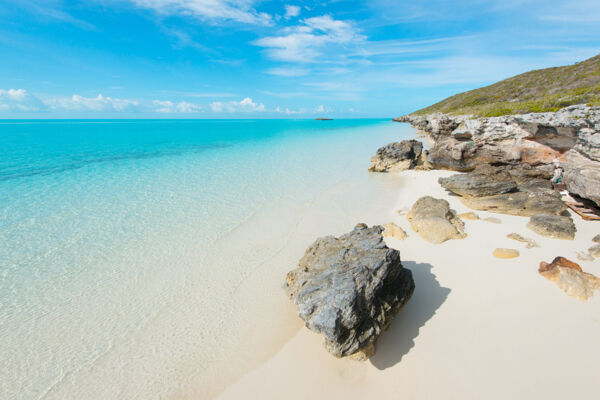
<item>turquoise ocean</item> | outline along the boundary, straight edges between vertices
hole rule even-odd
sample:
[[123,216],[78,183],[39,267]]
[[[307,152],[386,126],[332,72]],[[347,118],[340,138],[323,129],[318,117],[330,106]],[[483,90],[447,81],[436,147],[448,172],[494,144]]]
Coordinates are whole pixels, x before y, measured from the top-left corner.
[[0,120],[0,399],[102,399],[207,398],[217,394],[222,387],[276,351],[299,327],[281,287],[286,274],[317,235],[344,233],[362,218],[368,220],[386,206],[391,208],[398,184],[382,174],[369,174],[366,169],[378,146],[412,136],[412,130],[388,120],[328,120]]

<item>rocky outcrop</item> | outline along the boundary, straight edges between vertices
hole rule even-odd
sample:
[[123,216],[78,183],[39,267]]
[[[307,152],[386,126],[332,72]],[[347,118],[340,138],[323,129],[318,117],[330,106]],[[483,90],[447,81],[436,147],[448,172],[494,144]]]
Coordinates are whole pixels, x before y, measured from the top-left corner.
[[562,214],[568,206],[561,200],[560,194],[552,189],[550,182],[531,175],[529,169],[517,167],[498,167],[482,166],[469,173],[459,174],[445,178],[440,178],[439,182],[441,186],[461,196],[461,201],[471,209],[495,212],[513,215],[530,216],[537,214]]
[[578,264],[563,257],[556,257],[551,263],[541,262],[538,271],[545,278],[555,283],[560,288],[570,296],[574,297],[580,300],[585,301],[594,295],[594,291],[600,289],[600,278],[588,273],[583,272]]
[[416,166],[423,163],[422,154],[423,156],[423,147],[422,143],[416,140],[403,140],[405,141],[391,143],[378,149],[375,155],[371,159],[371,163],[368,170],[374,172],[386,172],[401,171],[414,168]]
[[438,244],[451,239],[461,239],[467,236],[464,230],[464,222],[450,209],[449,204],[446,200],[425,196],[416,201],[407,217],[414,231],[418,233],[422,238],[432,243]]
[[531,217],[526,227],[541,235],[552,238],[569,240],[573,240],[575,237],[576,228],[570,216],[565,216],[542,214],[538,214]]
[[434,114],[421,116],[409,115],[395,119],[395,121],[411,123],[415,128],[429,136],[434,141],[434,145],[429,151],[428,160],[434,168],[461,171],[471,171],[480,165],[523,166],[539,178],[550,179],[554,169],[553,161],[557,160],[564,169],[564,181],[569,191],[600,204],[600,107],[588,107],[583,104],[564,108],[554,113],[536,113],[486,118],[471,118],[471,116],[451,116],[443,114]]
[[288,296],[296,303],[298,315],[304,320],[308,328],[325,336],[325,348],[336,357],[351,356],[358,359],[365,359],[373,354],[376,339],[410,298],[415,288],[411,272],[402,266],[399,252],[387,247],[382,236],[383,227],[378,226],[368,227],[364,224],[358,224],[352,231],[338,238],[329,236],[317,239],[306,251],[297,268],[288,273],[286,279]]

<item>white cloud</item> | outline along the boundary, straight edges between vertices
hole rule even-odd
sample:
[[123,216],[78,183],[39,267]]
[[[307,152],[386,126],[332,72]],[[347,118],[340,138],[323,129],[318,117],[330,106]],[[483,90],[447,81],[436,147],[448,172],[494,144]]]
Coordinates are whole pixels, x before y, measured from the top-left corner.
[[152,100],[155,107],[154,111],[162,113],[193,113],[202,112],[203,106],[183,101],[175,103],[171,101]]
[[286,12],[284,17],[285,19],[289,19],[293,17],[297,17],[300,13],[300,9],[301,10],[299,6],[289,5],[285,5],[284,7]]
[[300,25],[286,28],[282,31],[282,35],[265,37],[257,40],[252,43],[258,46],[266,48],[267,55],[272,58],[277,60],[295,62],[314,62],[320,56],[327,46],[353,44],[363,42],[365,37],[359,34],[357,30],[349,23],[344,21],[335,20],[329,15],[322,15],[324,16],[315,17],[302,20]]
[[98,112],[105,111],[114,111],[118,112],[137,111],[139,110],[140,104],[138,101],[108,97],[105,97],[101,94],[95,97],[85,97],[75,94],[68,98],[53,98],[46,101],[47,105],[52,109],[66,111],[94,111]]
[[18,111],[23,112],[40,111],[46,108],[46,105],[40,100],[23,89],[17,89],[1,90],[0,88],[0,111]]
[[213,112],[226,112],[230,113],[239,112],[260,112],[267,111],[263,103],[258,104],[254,102],[251,98],[247,97],[242,100],[238,102],[234,101],[226,102],[216,102],[210,103],[210,107]]
[[277,68],[272,68],[267,70],[266,73],[273,75],[288,77],[295,77],[307,75],[310,71],[306,69],[301,68],[289,67],[281,67]]
[[258,12],[252,8],[253,0],[129,0],[138,6],[154,10],[159,13],[164,14],[176,14],[187,15],[206,20],[212,19],[223,20],[229,20],[243,23],[261,25],[267,25],[271,23],[272,19],[270,15],[262,12]]

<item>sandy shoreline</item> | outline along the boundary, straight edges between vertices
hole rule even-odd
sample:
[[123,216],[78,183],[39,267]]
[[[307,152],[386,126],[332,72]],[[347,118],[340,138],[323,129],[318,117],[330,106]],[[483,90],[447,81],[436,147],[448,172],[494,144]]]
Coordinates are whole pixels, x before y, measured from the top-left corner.
[[[387,239],[388,245],[400,250],[403,265],[413,271],[416,286],[415,295],[379,340],[377,354],[365,363],[331,357],[322,347],[320,337],[303,328],[271,358],[228,387],[218,398],[304,399],[309,398],[361,398],[377,396],[381,398],[547,398],[583,398],[596,391],[596,380],[600,373],[597,357],[600,352],[600,294],[583,303],[570,297],[537,273],[539,261],[550,261],[558,255],[577,261],[586,272],[600,275],[599,261],[585,262],[576,259],[576,252],[592,246],[591,238],[600,232],[595,222],[587,222],[573,214],[578,233],[574,241],[544,238],[526,228],[528,218],[480,212],[481,217],[492,216],[501,220],[500,224],[483,221],[465,221],[468,238],[436,245],[426,242],[411,230],[405,216],[396,214],[395,210],[408,210],[417,199],[425,194],[447,199],[458,213],[471,211],[437,184],[438,177],[453,175],[451,171],[406,171],[396,177],[401,185],[394,208],[364,221],[369,224],[390,222],[390,218],[409,233],[405,241]],[[508,261],[494,258],[492,251],[499,247],[518,249],[522,255]],[[527,250],[524,244],[507,239],[506,235],[514,232],[535,240],[541,247]],[[281,295],[280,302],[288,301]]]

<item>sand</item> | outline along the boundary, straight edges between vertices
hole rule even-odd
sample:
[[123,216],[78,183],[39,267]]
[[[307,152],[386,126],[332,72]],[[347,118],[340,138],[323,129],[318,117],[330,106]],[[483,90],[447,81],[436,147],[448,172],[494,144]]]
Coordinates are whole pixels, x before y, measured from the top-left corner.
[[[564,256],[579,263],[584,271],[600,276],[600,261],[584,262],[576,259],[576,253],[591,246],[593,237],[600,232],[600,223],[583,221],[579,216],[573,215],[578,230],[575,241],[551,239],[540,236],[526,228],[528,218],[479,212],[480,220],[465,220],[467,238],[437,245],[426,242],[413,232],[405,216],[385,210],[364,223],[394,222],[406,231],[410,237],[402,241],[386,238],[387,243],[400,251],[404,266],[413,271],[416,287],[414,296],[378,341],[376,355],[367,362],[332,358],[321,345],[321,338],[303,327],[269,359],[228,387],[218,398],[225,399],[355,399],[426,399],[593,398],[597,397],[600,369],[600,292],[585,303],[572,298],[537,273],[540,260],[549,262],[556,256]],[[408,171],[397,175],[402,184],[397,202],[389,206],[405,214],[419,197],[426,195],[447,199],[458,214],[471,211],[437,184],[438,177],[454,174],[447,171]],[[514,232],[535,240],[541,247],[527,250],[525,244],[508,239],[506,235]],[[492,254],[496,248],[517,249],[521,256],[511,259],[497,259]],[[500,225],[483,219],[492,216],[501,220]],[[280,302],[288,301],[281,293],[281,297]]]

